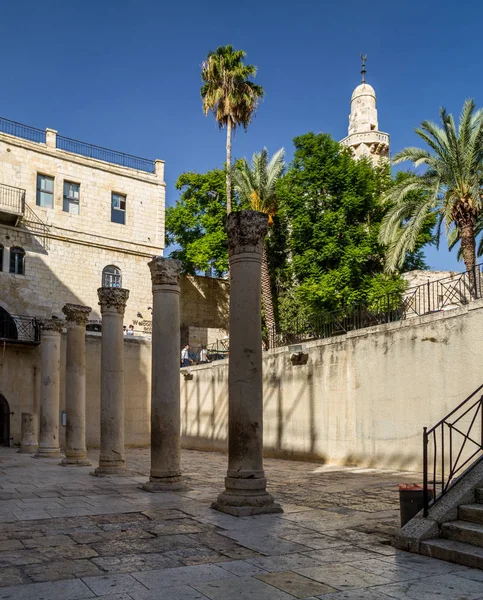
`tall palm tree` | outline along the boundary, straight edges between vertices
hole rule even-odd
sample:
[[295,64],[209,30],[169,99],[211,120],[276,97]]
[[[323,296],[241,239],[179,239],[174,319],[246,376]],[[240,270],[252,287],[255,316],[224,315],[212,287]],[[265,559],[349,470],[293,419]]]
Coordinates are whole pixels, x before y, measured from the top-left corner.
[[483,109],[475,110],[474,100],[467,100],[464,104],[457,129],[452,115],[447,113],[444,108],[440,108],[442,127],[425,120],[415,132],[428,144],[429,149],[410,147],[399,152],[393,159],[393,164],[411,160],[416,167],[423,165],[427,168],[422,174],[413,173],[389,192],[390,207],[381,225],[380,241],[388,246],[386,268],[391,272],[403,264],[406,253],[414,249],[420,232],[429,214],[434,212],[438,217],[436,237],[439,244],[441,228],[444,223],[450,246],[454,245],[455,235],[460,241],[462,258],[468,271],[472,271],[476,264],[475,247],[475,226],[482,211],[483,189]]
[[204,113],[213,112],[220,128],[226,127],[227,132],[226,145],[226,182],[227,214],[231,213],[231,151],[232,135],[236,128],[241,125],[246,130],[257,107],[259,99],[263,97],[264,92],[262,87],[253,83],[249,78],[256,75],[257,70],[256,66],[243,64],[243,60],[246,54],[243,50],[234,50],[231,45],[217,47],[216,52],[210,52],[202,65],[202,81],[201,94]]
[[[261,152],[253,154],[251,167],[244,158],[237,169],[233,170],[234,187],[241,200],[250,204],[253,209],[267,214],[269,226],[273,225],[273,217],[277,211],[276,183],[281,176],[285,167],[284,158],[285,152],[283,148],[277,151],[269,161],[268,156],[268,151],[265,147]],[[275,320],[266,250],[266,245],[264,243],[262,257],[262,296],[267,330],[270,332],[275,330]]]

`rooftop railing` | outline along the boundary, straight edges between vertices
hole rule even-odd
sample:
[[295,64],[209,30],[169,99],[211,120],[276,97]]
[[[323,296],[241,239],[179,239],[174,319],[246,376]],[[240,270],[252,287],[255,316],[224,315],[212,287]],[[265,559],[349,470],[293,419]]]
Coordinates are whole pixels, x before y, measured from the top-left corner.
[[[55,147],[64,151],[117,165],[150,173],[155,173],[155,161],[116,151],[58,135],[52,132],[55,136]],[[19,123],[0,117],[0,132],[31,141],[36,143],[47,144],[47,135],[46,131]]]

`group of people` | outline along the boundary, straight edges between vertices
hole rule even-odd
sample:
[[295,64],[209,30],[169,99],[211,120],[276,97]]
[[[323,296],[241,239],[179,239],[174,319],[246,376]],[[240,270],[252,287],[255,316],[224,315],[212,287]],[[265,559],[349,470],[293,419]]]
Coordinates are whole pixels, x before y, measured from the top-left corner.
[[[189,351],[190,349],[190,344],[186,344],[181,351],[181,367],[188,367],[196,362],[190,357]],[[208,356],[206,346],[202,345],[200,351],[199,358],[196,364],[205,364],[211,362]]]
[[134,325],[130,324],[128,329],[124,324],[123,329],[123,334],[127,336],[134,336]]

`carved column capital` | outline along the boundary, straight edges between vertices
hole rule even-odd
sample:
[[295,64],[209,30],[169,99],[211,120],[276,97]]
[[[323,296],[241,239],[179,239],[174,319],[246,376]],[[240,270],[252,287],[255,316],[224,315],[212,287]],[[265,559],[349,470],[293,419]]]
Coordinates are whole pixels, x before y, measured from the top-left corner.
[[41,322],[41,328],[43,332],[59,333],[60,334],[62,330],[65,325],[65,321],[60,319],[46,319]]
[[152,284],[155,285],[168,285],[179,286],[180,275],[182,267],[181,261],[160,256],[155,256],[148,264],[151,272]]
[[234,212],[229,215],[227,221],[228,247],[230,256],[242,253],[255,253],[261,255],[263,240],[268,230],[268,218],[266,214],[257,211],[249,210],[244,210],[239,212]]
[[67,322],[70,324],[74,324],[80,326],[86,326],[88,319],[90,313],[92,309],[89,307],[76,304],[68,303],[62,308],[62,312],[66,315]]
[[110,288],[104,287],[98,289],[99,304],[101,307],[101,313],[109,311],[110,312],[117,312],[123,316],[129,295],[129,290],[120,288]]

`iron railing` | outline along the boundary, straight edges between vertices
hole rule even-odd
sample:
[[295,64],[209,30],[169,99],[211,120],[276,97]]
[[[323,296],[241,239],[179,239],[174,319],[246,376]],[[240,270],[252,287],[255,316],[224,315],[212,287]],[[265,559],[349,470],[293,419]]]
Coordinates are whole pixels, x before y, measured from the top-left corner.
[[0,132],[2,132],[13,136],[22,138],[37,143],[46,143],[46,131],[39,129],[13,121],[0,117]]
[[153,160],[142,158],[101,147],[65,137],[56,135],[56,148],[72,153],[107,162],[129,168],[154,173],[155,169],[155,165]]
[[409,318],[447,310],[468,304],[471,300],[483,297],[483,277],[482,264],[476,266],[470,271],[460,273],[410,288],[403,292],[387,294],[374,301],[370,306],[360,305],[346,309],[309,315],[305,317],[297,318],[280,332],[275,326],[268,331],[269,347],[277,347],[346,334],[351,331],[385,323],[389,323]]
[[423,427],[423,492],[424,506],[423,510],[424,518],[428,516],[429,508],[439,501],[457,482],[483,458],[483,405],[482,384],[467,398],[458,406],[431,428]]
[[19,215],[23,215],[25,211],[25,190],[20,188],[15,187],[4,184],[0,184],[0,210],[2,209]]
[[40,322],[37,318],[33,317],[17,315],[11,315],[3,310],[0,313],[0,342],[23,343],[36,344],[40,342]]

